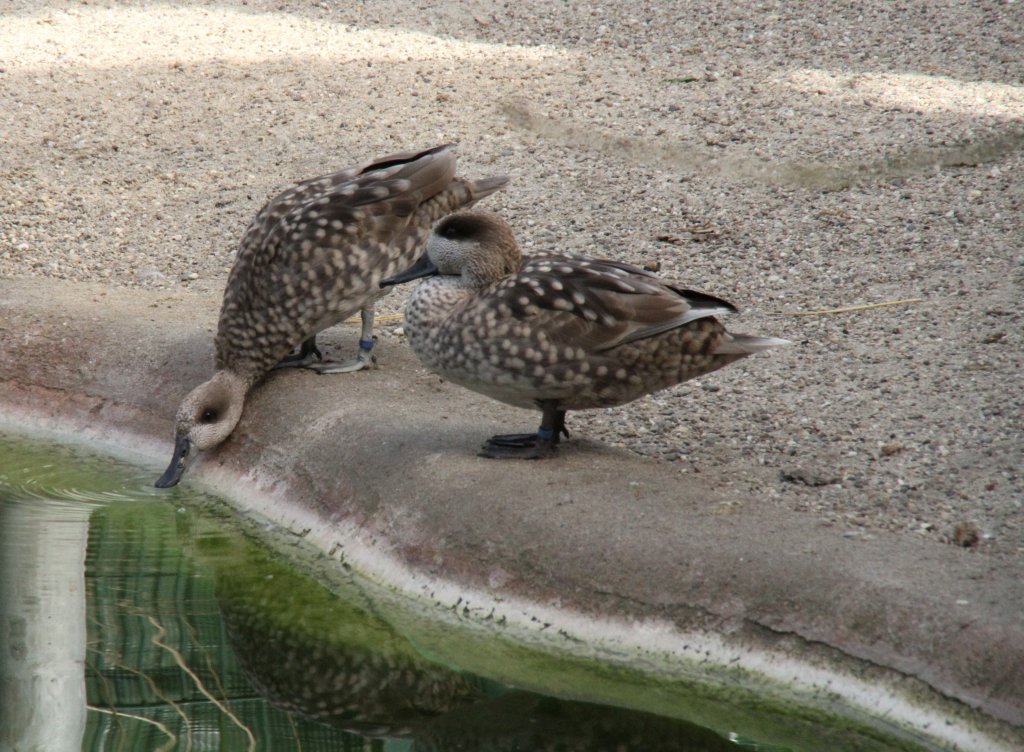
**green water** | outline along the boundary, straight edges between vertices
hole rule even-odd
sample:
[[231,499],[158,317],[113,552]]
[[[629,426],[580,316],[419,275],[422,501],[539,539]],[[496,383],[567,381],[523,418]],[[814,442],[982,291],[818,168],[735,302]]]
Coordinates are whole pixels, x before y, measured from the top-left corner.
[[[302,541],[244,521],[220,501],[180,488],[171,493],[152,489],[153,472],[67,446],[0,435],[0,674],[5,701],[0,704],[0,749],[87,750],[492,750],[496,751],[571,750],[898,750],[931,749],[872,726],[838,721],[818,710],[778,707],[726,689],[698,689],[686,680],[653,679],[647,672],[537,649],[490,630],[458,628],[456,620],[426,614],[306,549]],[[298,560],[309,570],[330,568],[329,576],[309,577],[293,564]]]

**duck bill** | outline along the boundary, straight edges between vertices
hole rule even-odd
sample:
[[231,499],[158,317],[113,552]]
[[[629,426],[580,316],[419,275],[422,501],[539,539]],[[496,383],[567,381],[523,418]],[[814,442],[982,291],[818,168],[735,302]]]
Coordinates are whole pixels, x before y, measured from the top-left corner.
[[408,282],[413,280],[438,274],[438,269],[431,261],[428,255],[424,254],[414,265],[405,271],[381,281],[379,285],[382,288]]
[[191,459],[191,441],[186,437],[177,437],[172,458],[166,470],[155,483],[155,487],[164,488],[175,486],[180,480]]

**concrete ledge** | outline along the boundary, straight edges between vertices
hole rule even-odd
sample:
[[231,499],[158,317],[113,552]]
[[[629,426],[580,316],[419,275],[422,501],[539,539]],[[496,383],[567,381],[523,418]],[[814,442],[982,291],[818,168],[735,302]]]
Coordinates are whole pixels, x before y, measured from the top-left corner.
[[[685,656],[687,651],[718,667],[742,669],[803,691],[827,691],[852,708],[887,714],[901,725],[963,749],[1015,749],[1024,741],[1024,562],[996,563],[982,553],[881,532],[870,539],[846,539],[840,530],[819,526],[813,516],[779,512],[723,514],[722,494],[672,467],[574,438],[557,462],[503,464],[474,456],[483,438],[506,427],[529,429],[537,418],[446,384],[423,370],[403,344],[383,342],[378,370],[337,377],[285,372],[274,375],[255,391],[232,441],[186,476],[216,486],[236,506],[299,532],[324,551],[399,589],[474,593],[478,600],[525,604],[520,613],[585,615],[594,634],[618,630],[619,638]],[[0,418],[12,423],[46,425],[88,441],[127,446],[151,459],[155,477],[170,457],[173,414],[181,397],[212,371],[212,334],[219,298],[118,291],[90,285],[0,281]],[[352,347],[354,339],[342,329],[325,339],[336,348]]]

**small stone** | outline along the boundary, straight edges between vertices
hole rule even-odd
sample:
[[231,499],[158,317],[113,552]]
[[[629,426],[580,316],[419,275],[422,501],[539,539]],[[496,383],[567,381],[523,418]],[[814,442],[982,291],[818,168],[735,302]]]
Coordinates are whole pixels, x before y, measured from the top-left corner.
[[140,282],[163,280],[167,277],[162,273],[155,269],[149,268],[141,270],[137,273],[137,277]]
[[794,483],[801,483],[808,486],[817,487],[835,484],[839,482],[841,478],[834,470],[818,468],[800,467],[780,470],[780,478],[784,481]]
[[892,456],[901,452],[904,450],[904,446],[898,442],[890,442],[882,445],[880,449],[883,456]]
[[954,539],[957,545],[967,548],[973,547],[977,545],[980,539],[980,534],[977,527],[973,523],[967,522],[959,522],[954,529]]

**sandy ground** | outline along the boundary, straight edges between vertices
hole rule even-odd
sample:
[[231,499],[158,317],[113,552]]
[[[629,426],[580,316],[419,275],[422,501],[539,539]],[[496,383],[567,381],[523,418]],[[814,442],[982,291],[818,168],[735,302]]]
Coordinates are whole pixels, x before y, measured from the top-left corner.
[[[470,176],[510,173],[514,184],[487,203],[511,220],[527,250],[561,250],[660,265],[663,276],[734,301],[744,311],[729,324],[735,330],[790,338],[797,343],[620,409],[570,415],[573,431],[673,463],[683,484],[690,473],[760,504],[813,512],[808,524],[838,526],[854,538],[884,527],[1017,557],[1024,549],[1022,314],[1024,271],[1024,3],[1018,2],[795,3],[451,3],[225,2],[205,4],[16,2],[4,2],[0,22],[0,276],[73,279],[152,289],[155,301],[172,288],[219,295],[243,228],[267,198],[286,184],[391,151],[459,140],[461,171]],[[382,335],[381,366],[399,341],[392,321]],[[908,301],[838,314],[823,310]],[[534,427],[536,417],[525,413],[518,431]],[[393,294],[383,308],[400,311],[401,298]]]

